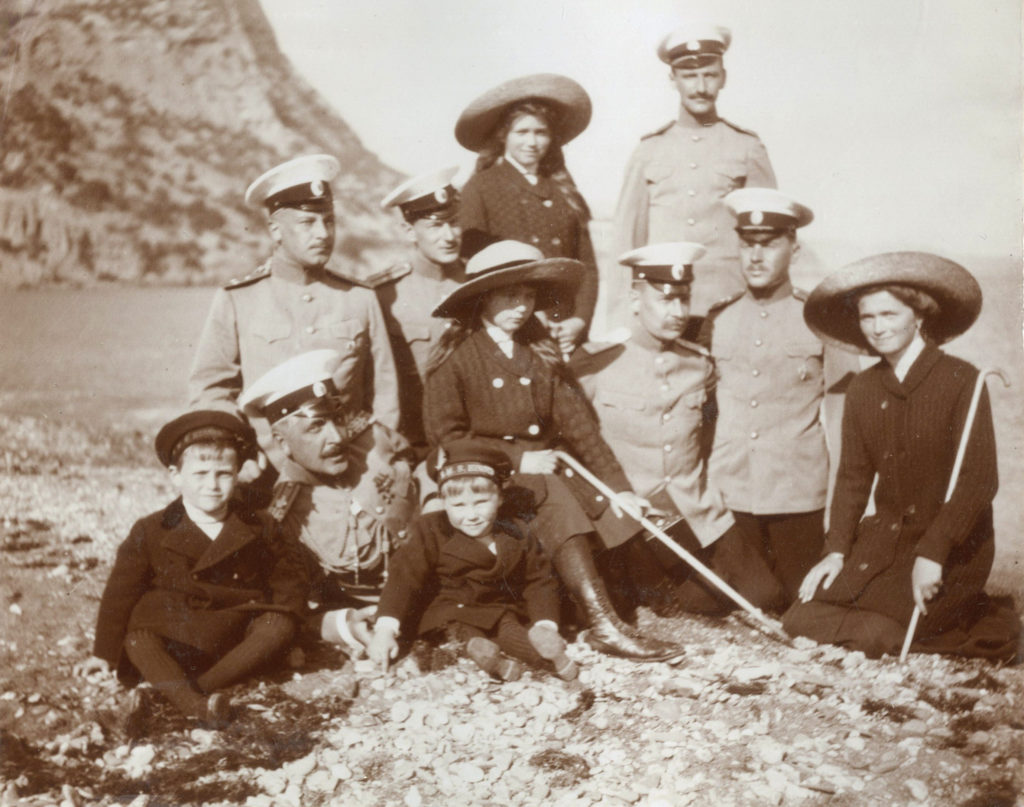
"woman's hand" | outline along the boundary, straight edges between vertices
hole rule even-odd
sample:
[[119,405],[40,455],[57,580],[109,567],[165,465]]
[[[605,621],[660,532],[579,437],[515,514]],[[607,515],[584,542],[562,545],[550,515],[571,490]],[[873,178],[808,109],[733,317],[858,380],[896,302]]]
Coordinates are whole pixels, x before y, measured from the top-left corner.
[[583,318],[575,316],[553,323],[552,335],[556,340],[562,355],[570,355],[582,339],[586,324]]
[[912,590],[915,603],[923,614],[927,614],[926,602],[935,596],[941,586],[942,576],[942,564],[921,556],[917,556],[912,571]]
[[809,602],[814,596],[820,584],[823,590],[827,590],[840,572],[844,564],[844,554],[836,552],[832,552],[816,564],[807,574],[801,584],[799,591],[800,602]]
[[520,463],[519,472],[526,474],[552,474],[557,470],[558,460],[552,449],[546,450],[534,451],[527,451],[523,453]]
[[644,516],[652,507],[649,501],[632,491],[623,491],[618,493],[616,498],[620,500],[621,504],[614,499],[610,499],[610,505],[616,517],[622,518],[623,512],[632,517],[634,512]]

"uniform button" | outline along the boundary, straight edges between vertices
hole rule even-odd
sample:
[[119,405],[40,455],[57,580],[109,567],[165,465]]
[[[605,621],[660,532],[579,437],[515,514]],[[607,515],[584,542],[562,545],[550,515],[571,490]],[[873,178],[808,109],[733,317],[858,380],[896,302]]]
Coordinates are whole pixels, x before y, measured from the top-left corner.
[[696,169],[698,166],[698,164],[694,162],[690,162],[689,167],[692,169]]
[[315,333],[315,329],[316,330],[314,326],[308,326],[304,329],[307,334],[311,334]]
[[549,208],[553,206],[553,201],[550,199],[544,199],[542,205]]
[[301,298],[303,302],[311,302],[313,298],[312,295],[308,294],[303,294]]
[[501,389],[504,385],[504,379],[499,377],[492,380],[492,386],[496,389]]
[[664,383],[660,386],[662,391],[667,391],[670,389],[670,385],[668,383]]
[[551,243],[556,246],[560,245],[562,240],[558,237],[553,237]]
[[672,481],[672,477],[670,476],[666,476],[665,475],[664,480],[667,483],[671,483]]
[[760,374],[760,373],[759,369],[755,368],[752,371],[752,375],[757,378]]
[[701,136],[697,135],[691,135],[691,140],[694,142],[698,142],[702,139]]
[[691,226],[695,225],[696,221],[692,218],[688,218],[687,220],[687,224]]
[[524,386],[527,386],[531,384],[531,379],[528,377],[520,377],[519,379],[519,383]]
[[755,398],[750,401],[750,406],[755,409],[758,405],[758,402]]
[[869,564],[865,562],[860,564],[859,563],[859,568],[862,572],[863,571],[867,570],[869,565]]
[[759,314],[761,318],[767,318],[768,316],[768,312],[764,310],[760,310]]
[[531,424],[527,430],[530,435],[535,436],[540,433],[540,427],[535,424]]
[[758,437],[758,432],[753,430],[750,434],[750,438],[753,439],[757,439]]
[[759,338],[754,341],[754,345],[759,347],[763,345],[763,340]]
[[672,448],[671,444],[667,443],[663,445],[663,451],[667,453],[671,452]]
[[671,419],[671,414],[669,413],[664,413],[662,416],[662,420],[666,422]]
[[688,196],[693,197],[697,196],[696,195],[696,190],[692,189],[688,189],[687,192]]
[[374,508],[376,513],[379,514],[383,514],[385,509],[382,505],[379,505]]
[[655,359],[655,363],[660,365],[664,363],[664,357],[659,355]]

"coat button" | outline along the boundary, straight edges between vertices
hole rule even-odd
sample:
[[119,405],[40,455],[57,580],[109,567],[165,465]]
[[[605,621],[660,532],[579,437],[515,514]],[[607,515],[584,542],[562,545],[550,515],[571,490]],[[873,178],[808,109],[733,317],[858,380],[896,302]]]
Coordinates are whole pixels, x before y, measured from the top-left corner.
[[557,246],[561,244],[561,240],[559,237],[555,237],[550,241],[553,245]]
[[535,236],[531,236],[531,242],[535,244],[539,243],[540,239],[538,236],[534,235]]
[[865,562],[860,564],[859,565],[859,569],[862,571],[868,570],[869,564]]
[[883,401],[881,404],[881,409],[884,410],[888,408],[888,401]]
[[496,389],[501,389],[504,385],[504,380],[499,377],[492,380],[492,386]]
[[553,205],[553,201],[550,199],[545,199],[542,203],[544,207],[551,208]]
[[573,469],[567,467],[564,471],[564,475],[569,478],[573,477],[574,473]]
[[536,424],[531,424],[527,430],[530,435],[535,436],[540,433],[540,427]]
[[597,494],[595,497],[595,501],[599,502],[603,502],[604,500],[604,496]]
[[531,379],[528,377],[520,377],[519,379],[519,383],[524,386],[527,386],[531,384]]
[[456,607],[459,608],[463,608],[465,607],[463,603],[458,603]]
[[895,532],[899,530],[901,528],[900,527],[899,523],[893,523],[890,528],[891,530]]

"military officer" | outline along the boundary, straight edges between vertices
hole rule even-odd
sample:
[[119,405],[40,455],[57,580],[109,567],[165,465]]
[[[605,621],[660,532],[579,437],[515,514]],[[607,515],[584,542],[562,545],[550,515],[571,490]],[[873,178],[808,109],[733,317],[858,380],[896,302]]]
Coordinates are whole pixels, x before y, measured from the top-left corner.
[[[615,245],[619,253],[646,244],[679,241],[699,242],[707,247],[708,253],[697,266],[691,304],[695,314],[703,315],[711,303],[741,287],[736,235],[732,232],[732,220],[721,199],[736,188],[757,186],[776,187],[776,181],[765,147],[756,134],[718,116],[715,101],[727,78],[722,58],[732,39],[729,30],[718,26],[691,24],[666,35],[658,47],[658,57],[671,66],[670,79],[681,97],[678,118],[642,138],[627,166],[615,216]],[[625,282],[614,269],[604,279],[610,312],[626,297]],[[628,321],[628,314],[620,308],[614,322]]]
[[[746,289],[717,303],[709,314],[707,339],[718,369],[717,402],[718,414],[709,466],[710,483],[718,488],[754,547],[762,552],[792,603],[804,575],[820,556],[829,472],[829,456],[821,411],[827,390],[838,391],[849,375],[860,370],[854,355],[828,349],[803,321],[804,293],[791,285],[789,269],[799,252],[796,230],[812,221],[812,210],[774,189],[739,189],[726,197],[725,204],[735,217]],[[830,396],[829,423],[840,423],[839,396]]]
[[[685,519],[671,530],[671,535],[760,608],[779,606],[781,591],[758,554],[750,552],[719,492],[706,485],[704,456],[705,408],[715,381],[715,369],[707,348],[680,338],[687,324],[694,265],[707,251],[700,244],[681,242],[644,246],[619,257],[619,262],[632,270],[632,285],[629,295],[632,320],[621,344],[586,344],[572,356],[571,364],[595,409],[603,437],[614,452],[634,489],[658,510]],[[694,576],[675,592],[676,603],[690,611],[718,611],[725,605],[701,580]],[[677,558],[660,553],[663,559],[679,564]]]
[[300,354],[271,369],[243,392],[239,402],[248,416],[267,420],[276,446],[290,461],[275,487],[269,511],[287,537],[298,541],[304,548],[310,582],[311,622],[323,639],[347,646],[350,652],[358,656],[369,639],[367,626],[386,577],[389,554],[403,540],[408,522],[415,512],[416,494],[409,463],[408,444],[397,432],[374,420],[368,412],[347,405],[335,382],[338,367],[345,358],[335,350],[323,349]]
[[400,419],[399,430],[425,456],[426,444],[422,423],[423,379],[430,350],[447,327],[449,321],[431,316],[432,310],[464,280],[464,267],[460,257],[462,230],[456,218],[458,211],[458,196],[451,183],[458,168],[452,167],[415,177],[401,184],[385,197],[381,204],[385,209],[396,208],[401,212],[404,230],[412,248],[409,260],[396,264],[372,279],[386,321],[399,378]]
[[[330,182],[340,169],[336,159],[328,155],[315,155],[293,159],[266,172],[248,187],[245,198],[248,205],[264,208],[275,249],[268,263],[248,276],[216,292],[200,340],[190,377],[189,394],[191,407],[235,409],[235,400],[243,387],[283,361],[299,353],[318,348],[331,348],[341,354],[334,381],[350,406],[371,411],[378,422],[397,428],[398,398],[396,371],[383,317],[373,291],[327,268],[335,237],[334,210]],[[260,442],[276,466],[281,459],[273,450],[266,427],[256,424]]]

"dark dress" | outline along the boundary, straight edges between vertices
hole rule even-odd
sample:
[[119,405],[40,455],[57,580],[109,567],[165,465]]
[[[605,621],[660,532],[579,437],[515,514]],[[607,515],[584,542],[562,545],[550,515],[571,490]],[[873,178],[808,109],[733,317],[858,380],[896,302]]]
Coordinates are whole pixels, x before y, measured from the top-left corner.
[[[430,445],[441,445],[459,438],[471,438],[507,453],[517,469],[525,452],[561,448],[575,456],[583,465],[615,491],[633,490],[621,467],[604,439],[584,394],[567,369],[557,372],[535,355],[529,347],[517,341],[510,360],[482,328],[469,335],[438,368],[427,377],[424,400],[424,426]],[[565,524],[532,525],[549,553],[554,553],[562,539],[594,530],[591,521],[599,521],[598,533],[607,548],[623,543],[639,530],[639,524],[612,516],[606,498],[577,475],[567,472],[561,476],[544,475],[544,503],[538,507],[537,519],[546,519],[556,511]],[[520,485],[529,486],[531,474],[517,474],[513,479]],[[573,496],[567,500],[559,493],[567,487]]]
[[271,610],[298,615],[304,606],[307,582],[296,547],[278,540],[271,521],[233,509],[216,539],[212,540],[188,517],[180,498],[166,508],[137,521],[120,547],[100,603],[93,653],[130,678],[133,671],[123,655],[124,640],[129,631],[144,630],[194,648],[214,658],[225,653],[241,640],[252,617]]
[[[831,643],[858,631],[858,623],[874,624],[874,636],[844,643],[873,655],[898,651],[914,608],[910,574],[918,555],[942,564],[942,585],[922,616],[916,634],[919,644],[925,644],[948,631],[963,628],[984,598],[983,589],[992,565],[994,552],[992,500],[997,490],[996,448],[988,395],[983,390],[955,489],[948,503],[945,496],[978,372],[971,364],[947,355],[929,343],[915,361],[902,384],[885,361],[862,372],[850,383],[844,413],[841,457],[824,554],[839,552],[846,557],[841,571],[828,590],[819,589],[813,601],[792,606],[783,619],[788,631]],[[875,514],[862,519],[876,472]],[[819,608],[820,603],[840,608]]]
[[461,192],[459,218],[467,245],[471,245],[483,235],[520,241],[537,247],[548,257],[572,258],[583,262],[586,270],[575,299],[575,313],[589,325],[593,315],[598,293],[598,276],[594,251],[587,226],[569,204],[554,182],[549,177],[539,176],[537,185],[532,185],[519,170],[502,160],[472,176]]

